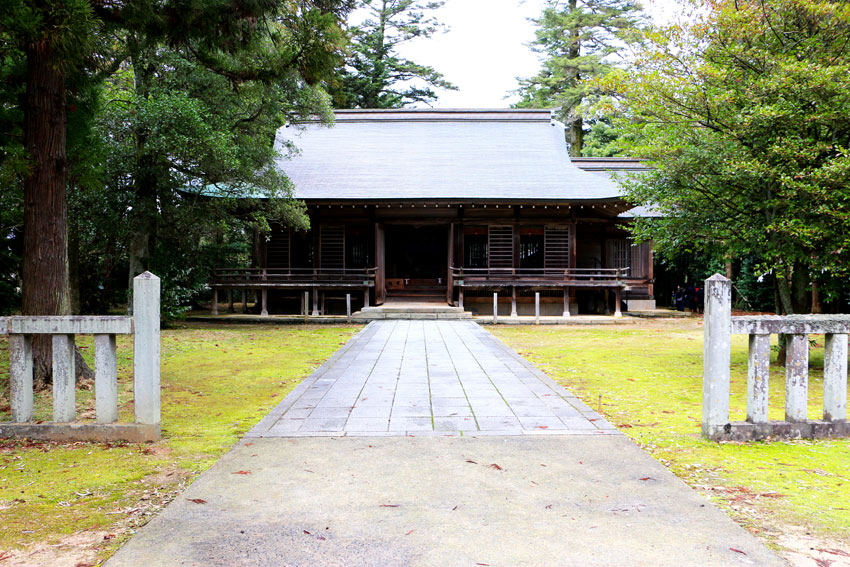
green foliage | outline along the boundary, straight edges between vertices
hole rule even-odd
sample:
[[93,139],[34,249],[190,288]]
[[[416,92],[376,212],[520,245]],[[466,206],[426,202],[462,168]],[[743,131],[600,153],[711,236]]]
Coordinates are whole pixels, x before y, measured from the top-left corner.
[[345,63],[331,89],[336,108],[398,108],[417,102],[432,103],[438,98],[432,88],[456,90],[454,86],[432,67],[419,64],[400,56],[397,51],[398,46],[417,38],[428,38],[442,30],[443,26],[427,13],[442,6],[445,1],[411,0],[360,0],[357,6],[367,15],[362,22],[350,28],[351,41]]
[[598,93],[586,80],[608,73],[615,65],[616,58],[624,45],[623,40],[634,37],[642,22],[639,3],[629,0],[549,0],[541,16],[533,21],[538,28],[531,48],[542,55],[542,68],[536,76],[520,80],[520,88],[516,91],[522,98],[516,106],[522,108],[537,108],[558,107],[557,117],[569,127],[569,139],[572,155],[610,156],[619,153],[619,148],[611,143],[617,138],[605,122],[604,117],[590,117],[594,127],[589,130],[589,137],[593,139],[591,151],[584,153],[583,124],[589,103]]
[[638,236],[652,239],[661,253],[681,248],[686,241],[727,258],[754,256],[760,259],[753,273],[775,275],[784,311],[795,312],[790,285],[794,286],[796,298],[812,276],[824,279],[847,277],[850,266],[850,159],[846,153],[850,142],[850,38],[850,4],[817,0],[737,1],[705,1],[693,24],[655,30],[644,47],[639,47],[634,70],[611,73],[597,83],[619,96],[619,104],[608,109],[610,113],[620,112],[632,155],[649,160],[655,170],[626,185],[631,200],[655,208],[662,218],[637,222]]

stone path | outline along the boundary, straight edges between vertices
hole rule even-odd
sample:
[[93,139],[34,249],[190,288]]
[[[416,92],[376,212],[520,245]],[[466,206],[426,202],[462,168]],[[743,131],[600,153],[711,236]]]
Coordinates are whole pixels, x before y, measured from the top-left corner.
[[619,434],[612,425],[478,325],[469,321],[399,320],[372,322],[332,358],[296,389],[265,419],[249,433],[248,437],[376,436],[579,434]]

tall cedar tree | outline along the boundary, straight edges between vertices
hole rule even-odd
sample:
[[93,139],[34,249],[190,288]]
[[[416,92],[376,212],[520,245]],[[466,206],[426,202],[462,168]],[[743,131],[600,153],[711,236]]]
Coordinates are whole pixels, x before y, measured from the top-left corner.
[[[10,0],[0,17],[4,65],[11,60],[24,60],[23,89],[24,124],[22,141],[29,162],[24,174],[23,224],[24,242],[22,269],[22,313],[26,315],[63,315],[71,313],[67,232],[67,189],[69,164],[67,154],[67,98],[69,77],[77,74],[108,75],[131,51],[114,48],[113,38],[135,33],[146,46],[159,41],[171,46],[186,46],[205,65],[230,79],[234,88],[241,82],[251,80],[272,81],[296,68],[309,81],[313,73],[327,64],[327,45],[318,39],[336,19],[324,17],[348,2],[329,0],[302,1],[296,4],[282,0],[262,2],[238,0],[224,4],[207,0],[113,3],[90,0]],[[51,380],[50,341],[34,341],[34,370],[37,383]],[[259,44],[278,39],[268,33],[278,23],[291,30],[297,46],[293,49],[254,52]],[[7,83],[3,88],[18,89],[19,85]]]
[[337,108],[399,108],[417,102],[430,104],[438,98],[432,88],[454,90],[458,89],[432,67],[416,63],[401,56],[397,50],[400,45],[418,38],[429,38],[446,28],[427,13],[441,7],[445,1],[401,0],[360,0],[358,14],[366,13],[363,22],[350,28],[351,40],[344,67],[331,90]]
[[850,4],[820,0],[709,0],[695,5],[700,16],[691,24],[656,31],[639,54],[635,68],[628,73],[612,73],[601,82],[622,101],[610,112],[619,113],[633,143],[632,154],[649,160],[655,170],[626,185],[632,201],[656,209],[661,218],[639,221],[635,227],[642,238],[653,240],[658,251],[669,254],[689,250],[712,251],[717,257],[738,258],[753,256],[761,259],[758,271],[775,275],[781,312],[796,313],[807,310],[807,290],[813,277],[825,284],[845,280],[850,273],[850,55]]
[[530,47],[543,56],[542,68],[536,76],[520,80],[520,88],[516,91],[522,98],[516,106],[522,108],[536,108],[559,107],[557,115],[567,126],[567,139],[570,145],[570,155],[583,156],[585,129],[585,122],[581,112],[581,105],[591,92],[585,80],[607,73],[614,67],[613,58],[625,46],[624,39],[633,36],[642,23],[640,3],[628,0],[575,0],[561,1],[551,0],[544,9],[542,15],[533,21],[537,25],[536,38]]

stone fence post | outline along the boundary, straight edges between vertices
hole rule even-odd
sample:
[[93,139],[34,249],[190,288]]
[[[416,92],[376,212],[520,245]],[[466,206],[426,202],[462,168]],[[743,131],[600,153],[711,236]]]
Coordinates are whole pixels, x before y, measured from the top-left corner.
[[145,272],[134,278],[133,308],[134,320],[134,390],[135,422],[157,426],[160,422],[161,405],[160,396],[160,279],[149,272]]
[[702,433],[706,438],[714,438],[716,433],[722,432],[729,422],[731,339],[731,280],[716,274],[705,281],[704,340],[703,398]]

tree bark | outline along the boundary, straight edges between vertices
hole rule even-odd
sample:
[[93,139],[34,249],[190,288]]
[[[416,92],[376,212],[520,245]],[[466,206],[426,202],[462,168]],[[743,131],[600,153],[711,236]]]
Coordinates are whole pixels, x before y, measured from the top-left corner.
[[[67,181],[65,78],[57,57],[46,42],[35,42],[26,47],[27,65],[25,123],[25,144],[30,157],[30,166],[24,182],[24,250],[22,266],[22,315],[67,315],[71,313],[68,266],[66,185]],[[52,342],[49,335],[33,336],[33,370],[36,387],[42,387],[52,381]]]
[[[66,189],[67,185],[65,78],[57,55],[52,51],[47,42],[35,42],[26,47],[27,64],[25,122],[25,145],[29,154],[30,164],[24,183],[24,246],[21,277],[22,283],[22,315],[70,315],[72,311],[69,278]],[[52,340],[50,335],[34,335],[32,343],[34,388],[41,389],[52,382]],[[78,373],[84,377],[93,377],[93,373],[76,351]]]

